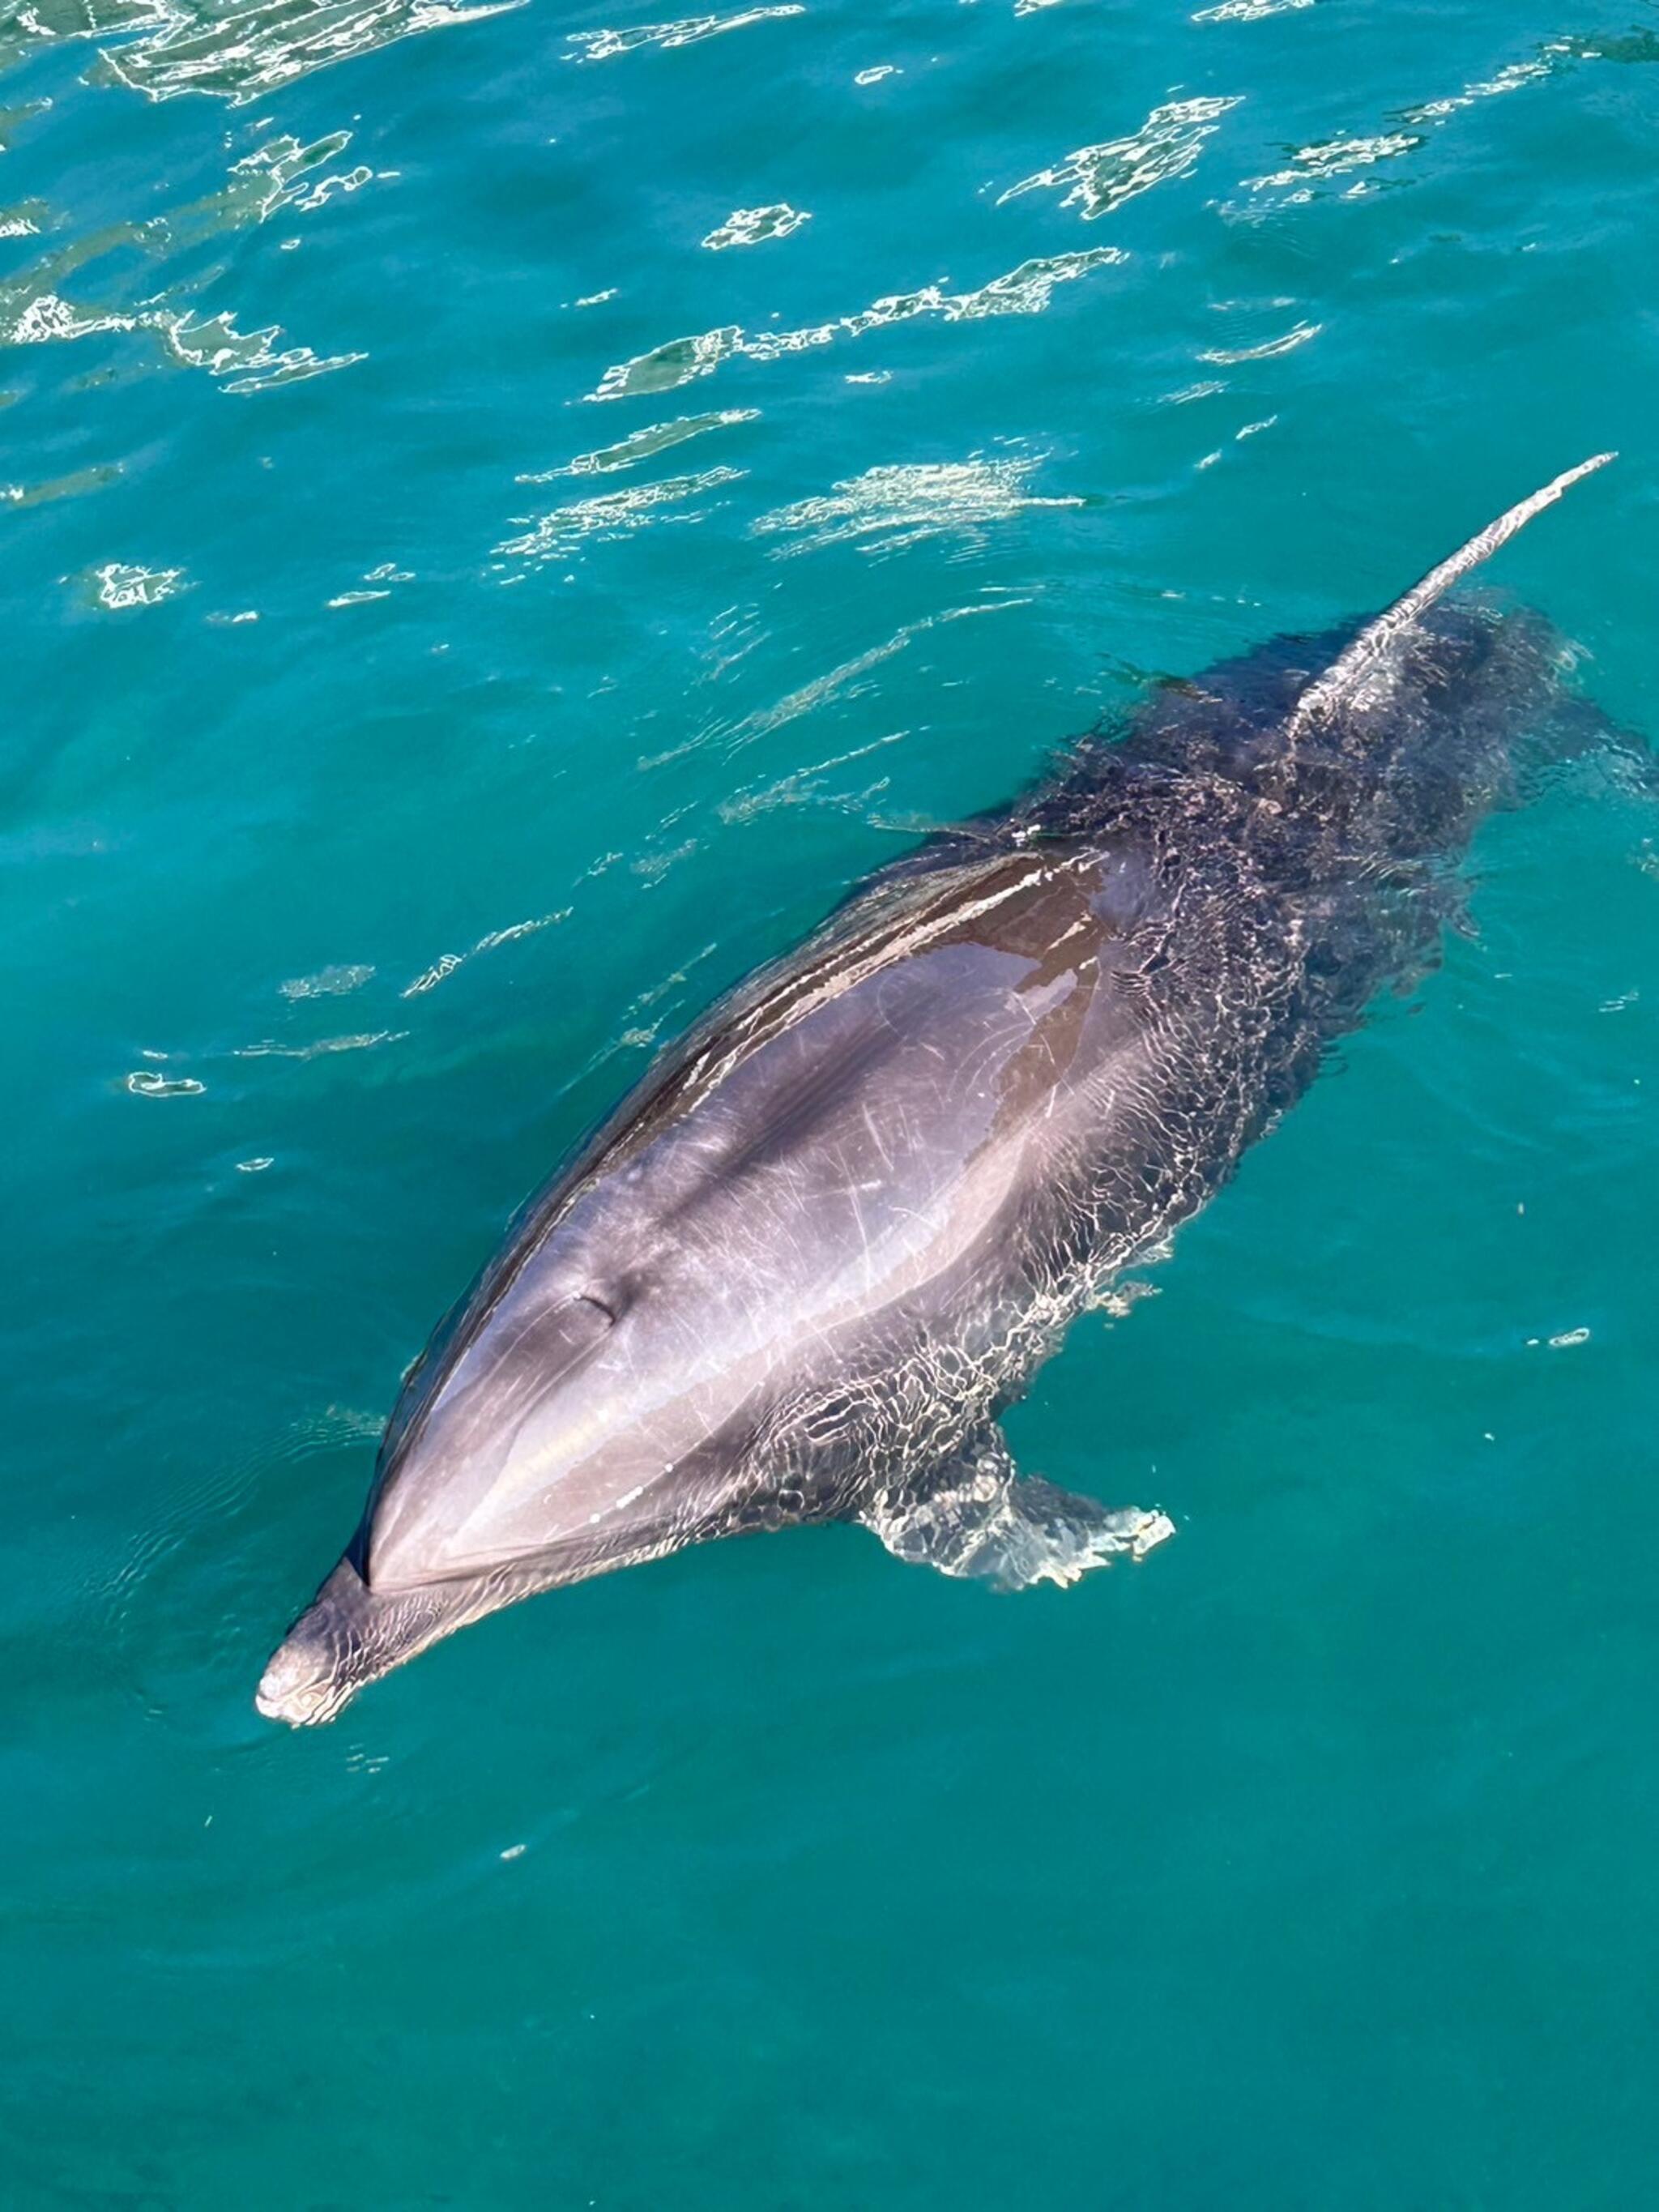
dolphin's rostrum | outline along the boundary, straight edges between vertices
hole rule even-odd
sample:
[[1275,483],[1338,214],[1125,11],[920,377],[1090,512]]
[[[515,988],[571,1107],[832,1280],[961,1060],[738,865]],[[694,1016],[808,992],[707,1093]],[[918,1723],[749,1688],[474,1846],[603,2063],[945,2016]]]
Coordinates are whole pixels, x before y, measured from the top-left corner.
[[1172,1531],[1161,1512],[1107,1509],[1013,1469],[997,1415],[1081,1310],[1212,1194],[1382,986],[1424,966],[1457,901],[1450,869],[1484,814],[1521,793],[1529,765],[1595,742],[1602,725],[1561,688],[1559,646],[1538,617],[1443,599],[1445,590],[1604,454],[1514,507],[1370,625],[1316,639],[1285,639],[1152,695],[1115,738],[1085,742],[1056,775],[1006,811],[939,837],[871,879],[804,947],[741,985],[663,1059],[532,1207],[406,1383],[356,1539],[266,1669],[258,1708],[295,1724],[329,1720],[355,1692],[440,1638],[521,1597],[721,1535],[836,1517],[861,1520],[898,1556],[1008,1587],[1073,1578],[1119,1553],[1138,1558]]

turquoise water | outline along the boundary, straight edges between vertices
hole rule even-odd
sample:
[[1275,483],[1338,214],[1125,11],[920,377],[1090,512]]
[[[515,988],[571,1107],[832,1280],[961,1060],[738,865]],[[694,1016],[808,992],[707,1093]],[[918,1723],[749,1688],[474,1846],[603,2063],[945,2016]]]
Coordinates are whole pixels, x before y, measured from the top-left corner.
[[1629,2208],[1654,2196],[1658,1504],[1652,1474],[1659,812],[1591,768],[1480,836],[1472,936],[1412,1000],[1388,1005],[1124,1315],[1085,1322],[1009,1424],[1022,1461],[1066,1486],[1168,1506],[1181,1535],[1142,1569],[1002,1601],[899,1564],[850,1528],[700,1550],[502,1614],[372,1689],[332,1729],[291,1735],[252,1711],[263,1660],[349,1533],[400,1373],[526,1193],[689,1016],[922,828],[998,799],[1142,679],[1381,603],[1514,497],[1604,445],[1623,457],[1502,555],[1493,578],[1557,620],[1603,706],[1653,737],[1659,9],[1637,0],[1320,4],[765,6],[719,16],[349,0],[211,13],[191,0],[43,0],[0,28],[0,584],[8,650],[1,927],[8,978],[6,1462],[0,2200],[19,2208],[700,2207]]

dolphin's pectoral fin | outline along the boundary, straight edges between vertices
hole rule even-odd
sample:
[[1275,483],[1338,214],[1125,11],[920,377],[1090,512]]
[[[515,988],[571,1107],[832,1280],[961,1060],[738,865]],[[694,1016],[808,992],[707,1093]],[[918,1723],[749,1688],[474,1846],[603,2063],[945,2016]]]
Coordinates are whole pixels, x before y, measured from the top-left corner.
[[1138,1559],[1174,1532],[1174,1525],[1164,1513],[1136,1508],[1108,1509],[1091,1498],[1063,1491],[1038,1477],[1019,1477],[1000,1431],[994,1428],[941,1468],[923,1485],[880,1492],[858,1516],[898,1559],[929,1565],[950,1576],[981,1578],[1003,1589],[1017,1589],[1046,1580],[1065,1587],[1118,1554]]

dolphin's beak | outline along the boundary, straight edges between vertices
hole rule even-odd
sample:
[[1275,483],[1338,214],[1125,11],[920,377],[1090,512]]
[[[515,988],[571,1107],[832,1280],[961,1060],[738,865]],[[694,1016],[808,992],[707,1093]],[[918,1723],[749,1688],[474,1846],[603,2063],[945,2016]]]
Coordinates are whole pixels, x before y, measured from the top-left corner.
[[376,1591],[366,1583],[355,1561],[356,1544],[334,1570],[269,1661],[254,1699],[262,1716],[301,1728],[331,1721],[361,1689],[398,1668],[443,1637],[546,1584],[525,1577],[515,1583],[502,1575],[436,1581],[393,1591]]
[[312,1668],[306,1653],[286,1643],[271,1656],[255,1695],[256,1710],[265,1718],[283,1721],[295,1727],[316,1724],[332,1717],[344,1698],[337,1698],[331,1683]]
[[359,1686],[397,1662],[392,1657],[374,1664],[377,1603],[349,1559],[342,1560],[268,1662],[255,1697],[256,1708],[264,1717],[297,1727],[317,1724],[333,1718]]
[[357,1692],[489,1607],[474,1583],[436,1583],[406,1591],[378,1594],[367,1585],[349,1555],[341,1560],[267,1664],[254,1701],[261,1715],[297,1727],[319,1724],[333,1719]]

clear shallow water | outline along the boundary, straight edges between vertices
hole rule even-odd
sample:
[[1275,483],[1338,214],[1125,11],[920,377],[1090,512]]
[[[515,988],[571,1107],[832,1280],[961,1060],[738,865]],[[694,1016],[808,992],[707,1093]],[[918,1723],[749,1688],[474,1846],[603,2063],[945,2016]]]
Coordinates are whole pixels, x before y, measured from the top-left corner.
[[1495,575],[1581,642],[1588,688],[1653,736],[1659,12],[1637,0],[1577,5],[806,6],[646,24],[607,7],[269,6],[228,15],[96,1],[13,15],[0,34],[0,583],[9,650],[0,926],[9,980],[7,1463],[1,2190],[18,2206],[1626,2206],[1652,2193],[1656,1830],[1651,1099],[1659,1083],[1659,817],[1588,770],[1480,838],[1474,939],[1409,1002],[1388,1006],[1119,1322],[1085,1323],[1010,1424],[1024,1461],[1065,1484],[1167,1504],[1182,1534],[1145,1570],[1005,1602],[899,1566],[855,1530],[716,1547],[525,1607],[429,1654],[317,1735],[261,1724],[249,1701],[264,1655],[349,1531],[400,1371],[527,1189],[685,1018],[921,827],[997,799],[1139,679],[1382,601],[1514,496],[1602,445],[1624,458],[1507,550]]

